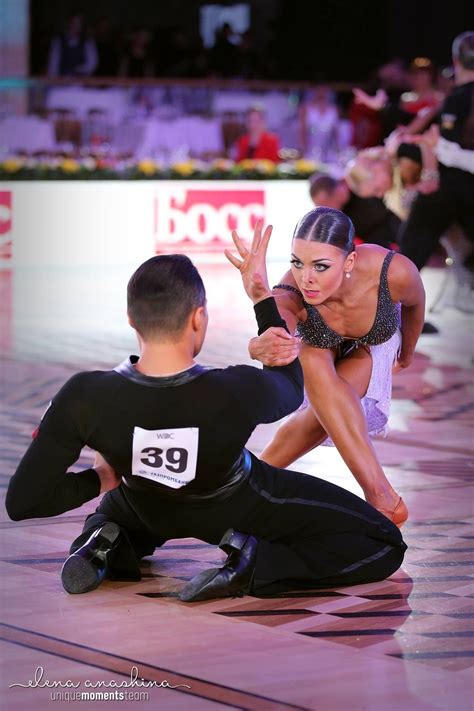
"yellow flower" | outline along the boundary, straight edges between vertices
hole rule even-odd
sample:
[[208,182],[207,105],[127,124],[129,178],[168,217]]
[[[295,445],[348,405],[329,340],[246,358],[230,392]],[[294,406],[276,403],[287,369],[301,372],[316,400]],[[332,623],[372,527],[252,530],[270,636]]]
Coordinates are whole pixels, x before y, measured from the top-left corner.
[[176,163],[172,165],[172,169],[177,173],[182,176],[188,176],[192,175],[195,171],[196,167],[193,161],[184,161],[182,162]]
[[66,158],[61,162],[60,167],[65,173],[73,173],[77,172],[80,168],[80,167],[79,163],[75,160],[74,159]]
[[213,170],[225,172],[230,170],[234,167],[234,162],[228,159],[220,158],[213,161],[211,166]]
[[2,167],[5,172],[9,173],[13,173],[18,171],[23,165],[23,161],[19,159],[13,158],[9,158],[2,163]]
[[138,164],[138,170],[144,174],[148,176],[154,175],[157,172],[158,168],[157,164],[151,159],[141,159]]
[[270,174],[275,173],[276,169],[276,165],[273,161],[265,159],[260,160],[256,161],[256,169],[260,172],[266,174]]
[[238,163],[238,167],[242,169],[242,170],[246,170],[251,171],[256,169],[257,161],[256,161],[252,159],[244,159]]
[[295,161],[294,165],[297,172],[300,173],[312,173],[318,168],[317,163],[306,159],[300,159]]

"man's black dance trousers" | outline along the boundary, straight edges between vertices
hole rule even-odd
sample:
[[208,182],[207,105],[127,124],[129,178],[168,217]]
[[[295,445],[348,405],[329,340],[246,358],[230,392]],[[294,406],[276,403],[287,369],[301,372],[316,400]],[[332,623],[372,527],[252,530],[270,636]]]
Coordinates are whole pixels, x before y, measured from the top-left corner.
[[109,577],[117,579],[140,579],[138,562],[141,557],[152,554],[155,548],[171,538],[196,537],[211,544],[218,544],[227,529],[232,528],[259,537],[252,593],[263,594],[308,587],[334,587],[381,580],[395,572],[401,565],[406,547],[398,528],[379,512],[357,496],[319,478],[270,466],[247,453],[251,460],[250,475],[237,485],[231,494],[217,500],[181,502],[154,499],[150,506],[144,497],[124,484],[105,495],[95,513],[87,518],[83,532],[71,545],[71,553],[78,549],[97,527],[109,520],[117,523],[123,531],[122,541],[110,561]]
[[474,244],[474,175],[461,170],[453,169],[442,169],[441,184],[439,191],[428,195],[418,194],[412,206],[409,217],[401,229],[400,244],[401,253],[411,259],[419,270],[424,266],[436,248],[439,239],[448,228],[455,223],[459,224],[465,235]]

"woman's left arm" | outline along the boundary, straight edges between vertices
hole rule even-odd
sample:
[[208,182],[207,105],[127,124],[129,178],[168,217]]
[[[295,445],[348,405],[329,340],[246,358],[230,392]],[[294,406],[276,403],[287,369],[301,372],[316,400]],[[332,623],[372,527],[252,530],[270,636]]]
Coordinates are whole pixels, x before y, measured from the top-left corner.
[[411,260],[397,253],[393,258],[388,273],[388,283],[391,295],[393,301],[401,303],[401,322],[402,344],[397,366],[401,368],[407,368],[411,363],[417,342],[424,323],[425,301],[425,290],[418,270]]

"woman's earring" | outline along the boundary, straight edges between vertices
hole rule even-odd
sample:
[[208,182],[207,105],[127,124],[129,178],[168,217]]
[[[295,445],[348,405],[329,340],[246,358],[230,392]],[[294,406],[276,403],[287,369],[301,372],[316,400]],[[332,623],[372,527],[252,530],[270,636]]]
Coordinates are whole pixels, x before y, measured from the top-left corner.
[[350,272],[345,272],[345,276],[347,279],[351,278],[351,276]]

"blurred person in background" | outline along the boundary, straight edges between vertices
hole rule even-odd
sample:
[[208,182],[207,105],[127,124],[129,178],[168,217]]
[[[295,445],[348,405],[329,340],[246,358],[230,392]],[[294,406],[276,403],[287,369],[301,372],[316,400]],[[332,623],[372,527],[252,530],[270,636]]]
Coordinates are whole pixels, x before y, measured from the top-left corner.
[[456,37],[453,43],[452,52],[456,86],[450,95],[446,97],[436,116],[436,121],[439,131],[439,138],[433,142],[440,168],[439,174],[440,178],[439,191],[432,194],[418,194],[414,202],[407,221],[401,231],[401,249],[421,270],[437,246],[439,239],[452,224],[457,223],[471,245],[471,252],[465,259],[465,266],[473,269],[474,237],[474,32],[465,32]]
[[349,163],[346,169],[345,178],[351,190],[361,198],[369,198],[373,197],[383,199],[388,208],[402,220],[406,220],[413,200],[418,192],[426,194],[437,191],[439,183],[439,175],[437,169],[437,160],[433,146],[433,132],[429,131],[417,140],[418,145],[413,145],[410,137],[405,137],[402,133],[396,132],[386,141],[385,145],[361,151],[355,159]]
[[87,35],[83,15],[75,13],[68,16],[65,29],[62,33],[52,39],[48,62],[48,75],[69,77],[74,76],[89,76],[93,74],[98,64],[98,56],[96,44],[92,38]]
[[213,75],[224,78],[232,78],[240,75],[240,59],[237,38],[232,29],[229,23],[225,23],[215,32],[215,42],[210,51],[210,70]]
[[447,65],[449,66],[440,67],[438,71],[437,80],[437,87],[440,93],[445,97],[451,94],[451,93],[455,87],[455,82],[454,69],[451,65]]
[[375,93],[370,94],[359,88],[354,88],[354,107],[360,107],[362,113],[367,112],[378,115],[381,132],[381,139],[388,137],[395,130],[403,126],[409,126],[407,132],[423,131],[429,124],[439,107],[444,97],[440,89],[435,87],[434,78],[435,73],[434,66],[430,59],[422,57],[418,57],[411,63],[409,72],[406,76],[406,84],[410,87],[410,91],[400,92],[400,86],[396,88],[381,84]]
[[328,86],[321,84],[311,91],[307,99],[301,104],[299,113],[300,149],[303,156],[324,162],[335,162],[339,149],[339,114],[333,93]]
[[399,58],[394,58],[377,69],[375,76],[368,82],[372,87],[365,92],[357,88],[353,89],[354,97],[349,114],[353,129],[353,137],[352,142],[355,147],[359,149],[380,145],[382,138],[386,136],[396,127],[396,123],[387,121],[388,117],[380,113],[381,105],[376,100],[379,96],[379,92],[383,92],[383,96],[390,100],[392,105],[398,106],[401,94],[407,87],[407,76],[404,62]]
[[354,226],[356,237],[361,241],[379,245],[389,249],[396,247],[397,236],[400,226],[400,219],[390,210],[386,207],[382,199],[374,197],[362,198],[352,192],[344,178],[338,180],[328,175],[317,175],[310,180],[310,195],[315,207],[331,207],[342,211],[350,218]]
[[247,159],[262,160],[269,160],[275,163],[279,162],[279,140],[277,135],[267,131],[265,112],[262,107],[252,107],[247,112],[246,117],[247,133],[240,137],[237,142],[236,160],[239,162]]
[[136,28],[131,32],[129,40],[120,60],[119,69],[119,75],[123,77],[140,78],[151,77],[154,73],[154,65],[151,50],[151,34],[146,28]]
[[434,66],[431,60],[425,57],[416,57],[411,64],[408,77],[409,77],[410,91],[403,93],[400,98],[400,108],[407,113],[414,115],[418,114],[421,110],[435,108],[440,105],[444,97],[435,86],[435,71]]
[[98,62],[93,75],[100,77],[112,77],[117,75],[118,69],[118,52],[116,36],[112,29],[111,24],[108,18],[104,16],[99,18],[93,29],[93,34],[98,56]]

